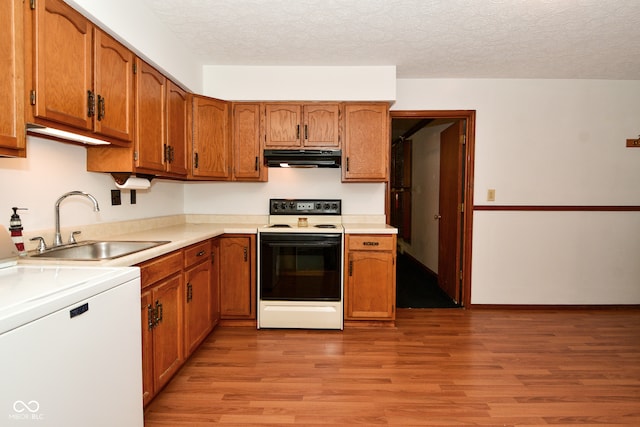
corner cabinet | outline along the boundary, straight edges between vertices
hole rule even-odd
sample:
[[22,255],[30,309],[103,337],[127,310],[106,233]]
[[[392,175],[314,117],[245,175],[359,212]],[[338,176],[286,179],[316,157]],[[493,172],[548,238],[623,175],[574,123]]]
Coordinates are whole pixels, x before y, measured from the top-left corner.
[[0,49],[3,53],[3,60],[0,64],[0,156],[26,157],[25,142],[24,109],[24,83],[23,79],[24,71],[23,4],[22,0],[10,0],[0,3],[0,25],[3,29],[0,33]]
[[186,156],[188,133],[188,122],[190,95],[148,64],[138,58],[136,58],[136,155],[134,155],[137,170],[148,173],[159,173],[164,176],[186,176],[187,171]]
[[362,320],[395,321],[396,276],[395,272],[396,252],[396,234],[345,234],[345,320]]
[[173,178],[187,178],[187,153],[190,137],[190,110],[191,94],[182,89],[154,68],[139,58],[135,58],[134,76],[135,98],[134,142],[127,147],[87,145],[87,171],[129,174],[134,173],[147,174]]
[[28,70],[26,84],[33,110],[26,115],[28,121],[107,140],[114,144],[125,145],[133,140],[133,53],[95,26],[78,12],[60,0],[37,0],[34,9],[29,11],[32,15],[27,21],[26,39],[33,56],[27,58],[26,65]]
[[390,150],[389,117],[388,103],[345,103],[343,109],[344,131],[342,169],[342,182],[385,182],[389,180]]

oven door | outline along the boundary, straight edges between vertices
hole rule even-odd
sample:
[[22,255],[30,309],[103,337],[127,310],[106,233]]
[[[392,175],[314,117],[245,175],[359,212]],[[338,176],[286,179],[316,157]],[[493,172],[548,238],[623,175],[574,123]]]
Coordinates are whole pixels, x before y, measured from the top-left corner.
[[341,301],[342,295],[342,235],[334,233],[260,233],[260,257],[259,298],[263,301]]

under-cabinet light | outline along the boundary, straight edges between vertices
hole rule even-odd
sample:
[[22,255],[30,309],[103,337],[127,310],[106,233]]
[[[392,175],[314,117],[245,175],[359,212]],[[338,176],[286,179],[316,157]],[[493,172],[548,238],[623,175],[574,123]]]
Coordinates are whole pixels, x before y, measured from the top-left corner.
[[34,133],[57,138],[71,141],[78,142],[90,145],[109,145],[110,143],[106,141],[69,132],[53,128],[47,127],[28,125],[27,132],[31,134]]

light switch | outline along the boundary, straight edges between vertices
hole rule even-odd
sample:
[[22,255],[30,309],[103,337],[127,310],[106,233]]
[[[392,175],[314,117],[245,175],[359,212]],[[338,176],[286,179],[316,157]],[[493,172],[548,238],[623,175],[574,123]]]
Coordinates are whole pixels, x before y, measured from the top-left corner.
[[495,201],[495,189],[488,189],[487,194],[487,201]]

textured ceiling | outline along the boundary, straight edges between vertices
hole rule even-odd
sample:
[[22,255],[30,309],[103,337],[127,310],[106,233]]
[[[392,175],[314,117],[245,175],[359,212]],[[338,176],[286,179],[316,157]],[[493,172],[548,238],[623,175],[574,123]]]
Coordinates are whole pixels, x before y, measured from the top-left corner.
[[640,79],[640,0],[143,0],[169,29],[207,65],[396,65],[398,78],[555,78]]

